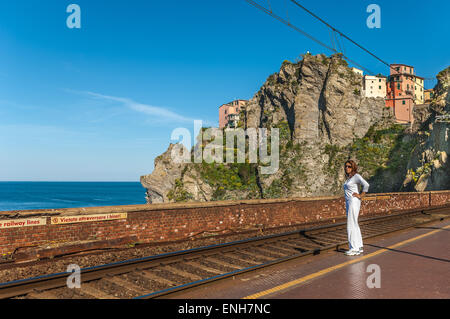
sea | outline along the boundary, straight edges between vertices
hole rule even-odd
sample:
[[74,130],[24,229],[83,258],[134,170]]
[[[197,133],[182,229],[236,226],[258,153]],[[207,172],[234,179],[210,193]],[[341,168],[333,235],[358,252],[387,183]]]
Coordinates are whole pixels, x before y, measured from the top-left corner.
[[0,182],[0,211],[67,208],[104,206],[123,205],[146,204],[145,195],[145,188],[138,182]]

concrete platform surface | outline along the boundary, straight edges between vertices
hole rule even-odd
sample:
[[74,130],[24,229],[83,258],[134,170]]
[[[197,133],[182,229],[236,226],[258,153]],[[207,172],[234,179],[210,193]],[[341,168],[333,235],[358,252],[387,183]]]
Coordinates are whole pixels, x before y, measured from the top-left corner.
[[429,298],[446,299],[450,298],[450,221],[446,220],[363,241],[365,252],[358,256],[346,256],[343,252],[333,251],[324,252],[319,255],[305,257],[250,273],[237,276],[232,279],[224,280],[177,295],[175,298],[235,299],[239,298],[302,299],[366,298],[370,299],[385,298]]

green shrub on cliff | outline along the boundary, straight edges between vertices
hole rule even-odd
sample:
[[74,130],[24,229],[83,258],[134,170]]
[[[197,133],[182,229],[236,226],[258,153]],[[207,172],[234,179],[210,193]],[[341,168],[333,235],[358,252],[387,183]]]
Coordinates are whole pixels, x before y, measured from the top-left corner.
[[169,200],[177,202],[182,202],[187,201],[193,198],[192,194],[191,194],[184,189],[182,181],[180,179],[176,179],[174,187],[168,192],[167,196]]
[[395,180],[397,175],[399,179],[406,175],[406,169],[408,161],[414,148],[418,144],[418,140],[405,134],[404,129],[401,125],[394,124],[389,127],[380,129],[375,125],[370,128],[364,137],[354,139],[354,142],[348,146],[340,147],[336,145],[325,145],[323,153],[328,155],[328,164],[324,166],[323,172],[330,177],[333,182],[332,188],[336,190],[340,189],[339,174],[342,170],[343,164],[349,158],[356,159],[360,169],[365,178],[372,179],[378,179],[382,183],[386,173]]
[[[278,198],[285,197],[288,193],[292,192],[293,187],[297,185],[304,185],[306,178],[306,170],[304,164],[302,164],[302,160],[305,154],[305,143],[301,144],[293,144],[292,140],[289,139],[288,141],[283,143],[280,138],[281,148],[280,146],[279,165],[279,171],[281,172],[281,176],[273,180],[269,187],[263,190],[264,198]],[[285,126],[283,130],[287,129]]]
[[276,74],[274,74],[270,75],[267,79],[267,83],[271,86],[274,86],[276,84],[275,75]]
[[280,129],[279,130],[279,139],[281,144],[283,144],[283,142],[289,141],[291,138],[291,133],[288,122],[286,121],[281,121],[272,127]]
[[339,147],[338,145],[326,144],[324,148],[324,154],[328,155],[328,163],[323,166],[323,173],[331,177],[332,184],[331,187],[332,189],[336,190],[340,189],[339,176],[339,172],[342,170],[343,164],[348,158],[348,149],[345,147]]
[[388,128],[377,130],[372,126],[364,138],[360,139],[356,139],[350,149],[355,155],[360,163],[360,166],[370,175],[374,175],[384,170],[392,173],[396,173],[400,171],[406,171],[407,163],[414,148],[418,143],[417,139],[412,137],[408,139],[402,126],[398,124],[394,124]]
[[255,164],[245,163],[207,163],[203,161],[201,164],[195,166],[199,172],[202,179],[207,183],[215,190],[212,196],[214,200],[218,200],[223,199],[227,191],[234,191],[239,190],[253,192],[258,192],[256,180]]

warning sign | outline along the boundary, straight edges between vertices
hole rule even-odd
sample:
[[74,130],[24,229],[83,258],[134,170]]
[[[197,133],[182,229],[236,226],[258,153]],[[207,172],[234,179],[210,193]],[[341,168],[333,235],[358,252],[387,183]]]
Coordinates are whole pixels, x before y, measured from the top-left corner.
[[76,223],[89,222],[102,221],[122,219],[126,219],[127,217],[127,213],[109,213],[107,214],[84,215],[73,216],[57,217],[52,217],[51,220],[51,224],[61,224]]
[[16,219],[4,220],[0,220],[0,229],[12,228],[21,227],[28,227],[33,226],[46,225],[46,218],[27,218],[25,219]]

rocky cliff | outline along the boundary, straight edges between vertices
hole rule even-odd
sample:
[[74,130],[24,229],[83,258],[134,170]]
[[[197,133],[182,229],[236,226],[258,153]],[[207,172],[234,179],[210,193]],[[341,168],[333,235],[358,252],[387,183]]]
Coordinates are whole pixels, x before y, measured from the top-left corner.
[[434,98],[430,105],[430,113],[427,119],[417,133],[421,138],[421,142],[414,150],[408,164],[408,172],[403,184],[403,189],[411,191],[422,191],[450,189],[450,162],[448,159],[450,152],[450,120],[446,120],[443,116],[450,116],[450,67],[437,74],[438,83],[434,90]]
[[363,138],[371,126],[387,122],[392,124],[388,110],[384,108],[384,98],[364,98],[361,76],[353,72],[339,55],[328,57],[324,55],[305,55],[302,61],[295,63],[284,62],[279,72],[270,76],[260,90],[248,104],[244,115],[246,119],[245,127],[279,127],[287,130],[280,142],[280,170],[275,174],[266,176],[260,175],[263,197],[312,196],[339,194],[344,177],[342,167],[346,159],[352,156],[351,151],[347,148],[355,139]]
[[[147,200],[152,203],[178,201],[205,201],[231,199],[269,198],[341,194],[344,180],[343,165],[348,158],[356,159],[360,167],[360,172],[371,184],[371,192],[397,191],[401,188],[409,167],[408,163],[412,150],[420,143],[416,133],[408,133],[404,127],[395,123],[391,109],[385,107],[383,98],[364,98],[361,76],[353,72],[339,54],[328,57],[322,54],[314,56],[307,54],[297,63],[283,62],[279,72],[270,75],[262,87],[241,111],[239,127],[247,130],[251,128],[278,128],[280,133],[279,158],[279,169],[273,174],[263,174],[260,163],[250,163],[247,154],[245,163],[173,163],[170,157],[174,144],[170,145],[168,150],[155,160],[155,168],[151,175],[141,176],[141,182],[147,190]],[[200,144],[202,148],[209,143],[204,141]]]

